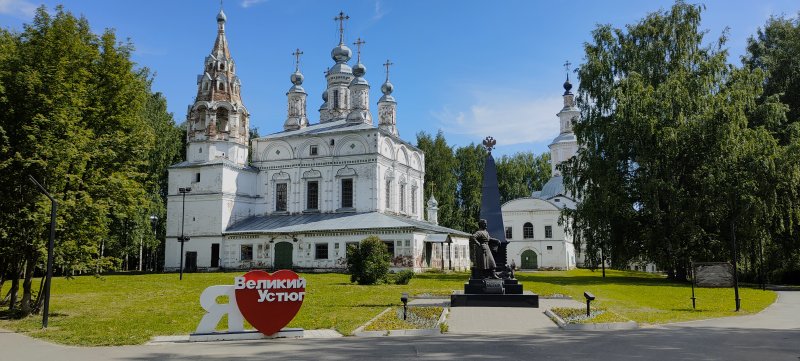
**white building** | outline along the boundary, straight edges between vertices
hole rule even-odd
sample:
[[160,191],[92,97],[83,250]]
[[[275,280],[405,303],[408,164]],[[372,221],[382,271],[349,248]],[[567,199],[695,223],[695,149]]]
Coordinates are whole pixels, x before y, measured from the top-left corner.
[[571,269],[582,263],[576,257],[572,236],[564,231],[564,226],[558,223],[563,207],[575,208],[575,199],[565,191],[562,177],[556,166],[575,155],[578,149],[577,139],[572,130],[572,126],[580,114],[575,104],[569,79],[564,84],[565,91],[563,95],[564,106],[557,115],[560,122],[560,133],[549,146],[551,155],[552,176],[540,191],[533,192],[531,197],[514,199],[501,206],[506,234],[506,239],[510,241],[508,248],[509,262],[514,262],[518,269]]
[[[428,209],[430,222],[423,220],[424,153],[399,137],[396,124],[396,105],[387,69],[386,80],[381,89],[384,94],[378,102],[378,126],[374,127],[369,102],[369,84],[365,78],[366,68],[360,61],[360,38],[358,59],[352,69],[348,64],[353,52],[345,45],[342,25],[339,44],[330,52],[335,63],[326,73],[327,89],[323,92],[319,123],[310,123],[307,111],[307,96],[299,66],[300,51],[296,52],[297,64],[287,96],[288,109],[283,131],[252,140],[252,162],[248,164],[249,114],[241,99],[241,86],[225,35],[226,16],[221,10],[217,17],[218,33],[212,52],[205,60],[203,74],[198,76],[196,101],[187,109],[188,141],[186,161],[170,167],[165,269],[179,269],[181,256],[179,237],[183,234],[191,239],[184,243],[184,266],[188,269],[294,268],[320,270],[344,269],[346,246],[375,234],[388,244],[395,268],[439,268],[463,270],[469,268],[468,234],[436,225],[436,201],[431,199]],[[187,194],[180,193],[179,188],[192,188]],[[340,13],[340,26],[347,19]]]

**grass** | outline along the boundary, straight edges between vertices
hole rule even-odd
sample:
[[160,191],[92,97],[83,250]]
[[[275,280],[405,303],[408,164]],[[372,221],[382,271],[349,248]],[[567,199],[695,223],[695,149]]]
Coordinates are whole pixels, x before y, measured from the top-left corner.
[[406,320],[403,320],[403,307],[394,307],[388,311],[383,313],[375,320],[365,327],[365,331],[374,331],[412,329],[425,329],[435,327],[443,311],[442,307],[412,307],[408,307]]
[[[41,317],[36,316],[18,320],[10,318],[6,307],[0,305],[0,327],[64,344],[89,346],[142,344],[153,336],[187,334],[195,330],[204,312],[199,304],[199,294],[210,285],[232,284],[233,278],[244,272],[184,274],[184,281],[179,281],[177,274],[82,276],[69,279],[54,277],[49,330],[41,330]],[[689,284],[671,282],[659,276],[636,272],[608,271],[605,279],[597,272],[586,270],[518,273],[517,277],[526,289],[542,295],[564,294],[582,302],[584,290],[592,292],[597,298],[592,307],[601,307],[640,323],[661,323],[756,313],[773,302],[776,296],[775,292],[741,288],[742,312],[734,312],[733,289],[697,289],[697,311],[691,308],[691,292]],[[349,274],[303,274],[308,283],[304,305],[289,327],[301,327],[307,329],[334,329],[347,335],[388,307],[399,305],[401,292],[408,292],[412,295],[449,295],[452,290],[462,289],[468,273],[431,274],[417,274],[408,285],[391,285],[363,286],[349,283]]]

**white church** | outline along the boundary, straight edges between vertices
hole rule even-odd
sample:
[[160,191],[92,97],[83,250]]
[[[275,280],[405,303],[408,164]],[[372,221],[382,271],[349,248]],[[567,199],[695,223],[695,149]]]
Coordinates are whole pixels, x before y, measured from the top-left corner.
[[[249,132],[249,113],[242,101],[241,85],[225,34],[226,16],[221,10],[217,16],[217,35],[212,51],[205,59],[202,73],[198,76],[196,101],[188,107],[186,161],[170,166],[165,263],[165,270],[178,270],[182,263],[186,271],[209,269],[291,268],[303,270],[343,270],[346,263],[346,247],[374,234],[387,244],[394,268],[418,271],[433,268],[459,270],[470,269],[468,234],[437,225],[437,205],[434,199],[427,201],[428,220],[423,219],[423,200],[425,157],[422,151],[399,137],[397,126],[397,107],[389,77],[390,61],[386,62],[386,80],[381,87],[383,95],[377,103],[377,127],[373,122],[365,67],[360,61],[361,40],[357,40],[358,54],[355,65],[349,66],[352,55],[344,40],[344,21],[350,17],[339,13],[339,43],[330,52],[335,64],[326,72],[327,88],[323,91],[318,122],[312,122],[307,111],[307,93],[302,86],[304,78],[299,69],[299,50],[295,53],[297,65],[290,78],[292,84],[287,93],[287,112],[283,131],[251,140]],[[183,244],[183,258],[179,239],[182,235],[190,239]],[[248,144],[252,144],[252,161],[248,162]]]
[[551,171],[552,176],[540,191],[536,191],[529,197],[511,200],[501,206],[506,235],[506,239],[510,242],[507,249],[509,262],[514,262],[517,268],[522,270],[545,269],[558,269],[567,270],[583,264],[582,260],[577,260],[572,235],[564,231],[565,227],[559,221],[562,208],[574,209],[577,201],[565,189],[562,176],[557,168],[558,164],[574,156],[578,149],[577,139],[572,130],[572,124],[579,119],[580,111],[576,106],[574,96],[571,91],[572,86],[568,79],[564,84],[563,107],[557,115],[560,122],[560,133],[549,146],[551,157]]

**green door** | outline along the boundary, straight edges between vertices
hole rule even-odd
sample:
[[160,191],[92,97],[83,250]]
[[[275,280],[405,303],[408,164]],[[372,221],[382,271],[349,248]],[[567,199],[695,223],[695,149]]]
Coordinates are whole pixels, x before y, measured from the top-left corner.
[[293,265],[292,262],[292,255],[293,247],[292,243],[288,242],[280,242],[275,245],[275,258],[274,265],[275,269],[291,269]]
[[527,250],[522,253],[521,258],[521,269],[538,269],[538,258],[536,253],[532,250]]

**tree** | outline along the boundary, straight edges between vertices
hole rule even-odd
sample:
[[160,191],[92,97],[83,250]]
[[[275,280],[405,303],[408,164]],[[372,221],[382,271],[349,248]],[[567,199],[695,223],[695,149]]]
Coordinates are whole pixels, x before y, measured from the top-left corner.
[[518,152],[511,156],[503,155],[497,162],[498,181],[501,197],[501,204],[511,200],[523,197],[530,197],[533,191],[541,190],[544,184],[548,181],[551,176],[550,156],[549,151],[536,156],[531,152]]
[[0,30],[0,85],[0,105],[4,110],[0,115],[0,151],[3,155],[0,192],[17,195],[3,202],[0,217],[0,248],[14,250],[2,256],[14,284],[23,275],[20,309],[24,315],[36,308],[31,287],[34,270],[41,268],[49,224],[49,202],[27,181],[27,175],[33,175],[59,202],[56,232],[56,270],[63,274],[95,271],[101,242],[117,257],[134,254],[151,230],[148,211],[163,188],[165,174],[163,166],[174,153],[154,151],[156,140],[173,143],[174,134],[169,130],[171,119],[158,99],[150,99],[146,70],[135,70],[131,59],[132,45],[118,42],[112,30],[95,35],[85,18],[77,18],[59,6],[51,15],[43,6],[38,9],[32,23],[25,26],[21,34]]
[[758,113],[767,124],[784,115],[774,103],[757,105],[756,101],[762,94],[763,72],[734,68],[727,63],[724,34],[711,44],[704,44],[704,32],[699,30],[702,8],[679,1],[668,10],[650,14],[638,23],[619,30],[604,24],[592,32],[592,42],[585,44],[586,62],[580,66],[578,100],[583,119],[574,126],[580,147],[577,156],[561,165],[566,187],[581,200],[575,211],[565,211],[571,217],[576,243],[582,244],[589,260],[596,263],[599,250],[609,256],[613,266],[624,267],[632,260],[640,257],[655,262],[672,277],[684,280],[690,260],[730,260],[730,240],[735,235],[753,235],[765,229],[762,222],[774,212],[771,181],[775,180],[775,141],[764,127],[748,127],[748,117]]
[[[799,233],[800,197],[800,64],[797,60],[800,56],[800,18],[773,17],[768,20],[763,28],[759,29],[756,35],[748,40],[747,53],[742,59],[745,66],[752,71],[762,71],[766,74],[763,93],[759,99],[761,112],[755,112],[749,117],[750,127],[764,127],[775,137],[779,144],[779,151],[774,164],[777,177],[772,179],[774,187],[774,207],[776,211],[771,220],[767,220],[768,229],[752,237],[758,245],[751,248],[749,265],[758,264],[760,269],[756,272],[750,272],[751,277],[758,273],[760,281],[764,281],[763,268],[774,270],[772,282],[800,282],[800,240]],[[779,113],[786,110],[786,117],[775,116],[768,113]]]
[[456,192],[456,196],[458,207],[457,215],[454,228],[466,231],[477,229],[477,224],[480,213],[482,188],[485,159],[487,153],[485,148],[481,145],[476,145],[472,143],[464,147],[457,148],[455,152],[455,158],[457,165],[455,169],[457,183]]
[[424,200],[428,200],[432,193],[438,202],[438,220],[440,225],[447,227],[454,228],[458,226],[458,207],[456,200],[457,179],[455,174],[456,162],[452,148],[448,146],[441,129],[434,138],[424,132],[417,133],[417,147],[425,153],[425,181]]
[[361,241],[358,246],[353,245],[349,245],[346,252],[347,260],[347,267],[348,271],[351,275],[351,282],[356,282],[363,285],[371,285],[387,279],[391,257],[388,251],[388,246],[375,235],[366,238]]

